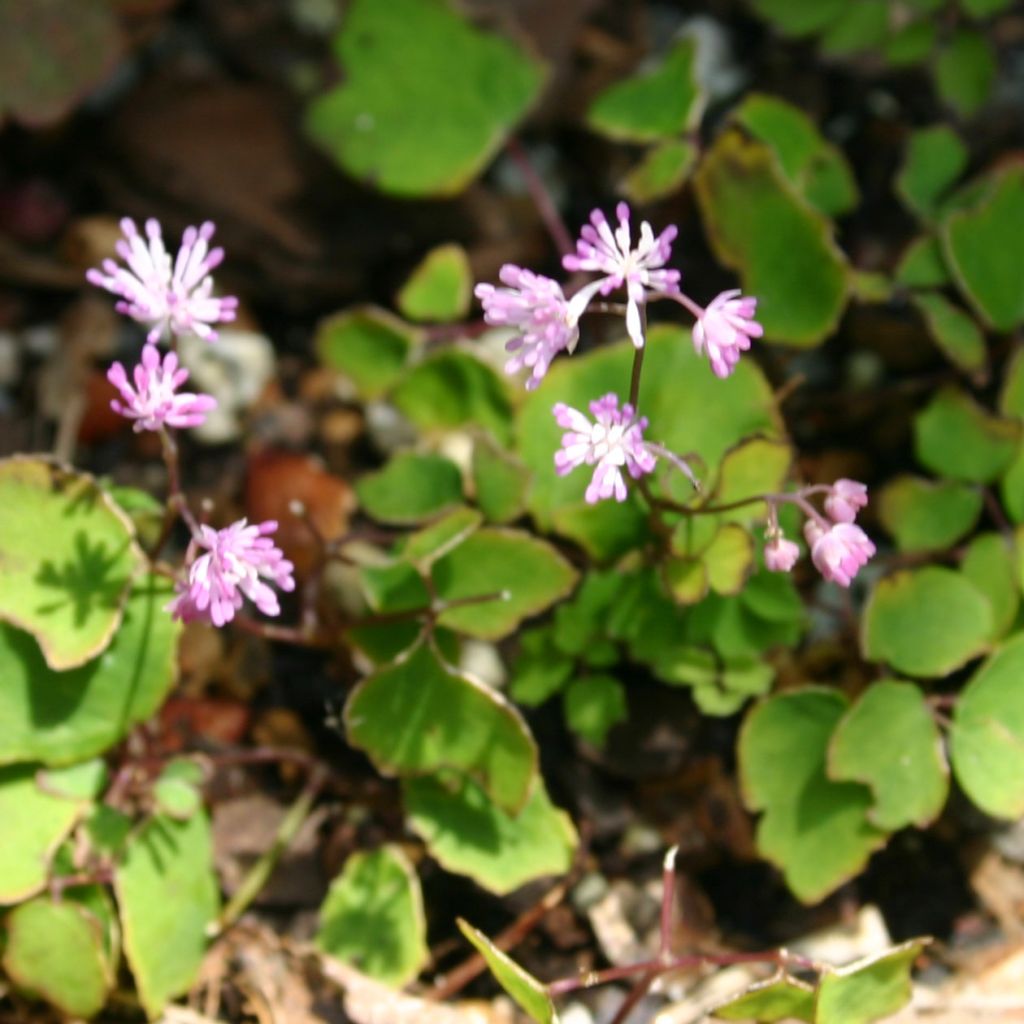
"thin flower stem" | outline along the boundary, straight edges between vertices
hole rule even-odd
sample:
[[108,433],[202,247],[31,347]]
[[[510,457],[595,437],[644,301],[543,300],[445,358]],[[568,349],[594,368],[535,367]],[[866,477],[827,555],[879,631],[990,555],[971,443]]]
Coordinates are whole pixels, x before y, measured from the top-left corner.
[[563,221],[549,190],[529,159],[523,146],[515,137],[511,137],[506,144],[506,150],[524,178],[527,189],[548,232],[560,255],[566,255],[575,251],[575,246],[571,235]]
[[546,986],[549,995],[556,996],[639,975],[651,974],[655,976],[680,970],[687,970],[705,967],[722,967],[751,963],[761,963],[810,971],[821,971],[821,966],[818,962],[783,949],[748,953],[689,954],[676,957],[658,958],[633,964],[609,968],[599,971],[590,971],[576,977],[556,980]]
[[705,314],[705,309],[681,292],[666,292],[660,293],[653,297],[657,299],[661,298],[673,300],[685,308],[698,320]]
[[678,469],[687,479],[699,494],[702,489],[701,484],[691,468],[684,459],[662,445],[646,441],[645,445],[648,450],[663,457]]
[[59,901],[66,890],[94,885],[110,884],[113,880],[113,869],[110,865],[99,866],[92,870],[64,876],[55,877],[50,879],[48,886],[51,897],[54,901]]
[[[638,407],[639,392],[646,345],[635,348],[628,401],[636,414]],[[647,334],[647,328],[646,305],[641,303],[640,308],[641,328],[645,341]]]
[[270,640],[302,647],[319,648],[326,646],[326,641],[309,630],[305,625],[298,627],[285,626],[253,619],[242,613],[237,613],[233,620],[234,624],[243,631]]
[[303,789],[282,820],[272,845],[254,864],[220,915],[216,924],[216,934],[220,934],[232,926],[247,909],[265,885],[283,854],[291,843],[308,817],[314,803],[327,779],[327,772],[318,765],[313,767]]

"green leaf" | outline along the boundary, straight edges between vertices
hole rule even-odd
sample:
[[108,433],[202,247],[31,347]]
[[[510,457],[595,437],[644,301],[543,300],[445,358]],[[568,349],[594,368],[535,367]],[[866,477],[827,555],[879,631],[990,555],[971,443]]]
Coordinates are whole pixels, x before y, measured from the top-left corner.
[[187,991],[195,980],[206,950],[208,928],[215,921],[219,906],[219,894],[212,864],[212,844],[207,816],[200,811],[184,822],[158,815],[150,820],[127,842],[124,858],[115,871],[114,885],[121,914],[125,951],[144,1010],[151,1018],[159,1015],[168,1000]]
[[882,953],[869,956],[841,968],[827,968],[819,982],[815,1005],[815,1024],[865,1024],[886,1019],[904,1007],[911,1000],[912,990],[910,973],[915,961],[929,939],[912,939]]
[[138,540],[146,550],[155,546],[161,532],[165,515],[165,505],[148,492],[131,486],[113,484],[103,478],[101,485],[113,502],[130,517]]
[[563,697],[566,722],[571,730],[586,741],[598,747],[603,746],[609,730],[616,724],[626,719],[628,712],[625,689],[620,681],[611,675],[596,674],[576,678],[565,691]]
[[19,764],[0,768],[0,820],[3,824],[4,843],[0,843],[0,905],[16,903],[42,890],[48,877],[50,864],[59,845],[72,828],[82,811],[85,802],[59,796],[41,789],[36,781],[37,765]]
[[405,538],[398,547],[402,558],[426,571],[432,563],[465,541],[482,524],[482,517],[476,510],[468,508],[459,508]]
[[482,437],[474,441],[472,460],[472,474],[475,486],[476,502],[489,521],[497,523],[506,523],[519,517],[524,512],[527,490],[530,480],[530,473],[514,455],[495,444],[490,438]]
[[952,570],[931,565],[922,569],[901,571],[880,581],[868,600],[863,619],[861,645],[865,658],[887,663],[899,671],[917,677],[942,677],[984,652],[992,632],[993,617],[989,601],[968,579]]
[[0,625],[0,719],[5,723],[0,735],[0,763],[37,759],[50,764],[62,764],[98,755],[115,744],[135,725],[152,717],[176,680],[177,641],[182,627],[163,610],[173,593],[170,581],[155,575],[137,581],[125,607],[124,619],[106,652],[81,667],[55,673],[45,663],[37,645],[29,635],[9,626]]
[[431,855],[447,870],[470,877],[484,888],[498,895],[505,895],[538,878],[563,874],[569,870],[577,843],[576,833],[568,816],[551,803],[539,776],[535,776],[526,803],[516,815],[512,815],[488,799],[484,791],[473,781],[448,778],[425,777],[402,780],[409,825],[424,840]]
[[537,770],[536,746],[518,711],[499,694],[470,676],[459,674],[443,665],[429,646],[423,642],[396,663],[367,677],[352,691],[345,708],[344,716],[349,743],[365,751],[382,774],[423,774],[450,767],[473,775],[498,805],[513,812],[523,804]]
[[18,456],[0,461],[0,557],[4,579],[0,594],[0,618],[34,635],[50,668],[63,671],[86,663],[106,648],[119,625],[132,576],[140,570],[143,557],[135,543],[131,520],[107,498],[92,478],[39,458]]
[[[584,468],[560,478],[554,471],[553,454],[560,446],[562,432],[550,411],[557,400],[584,411],[590,401],[610,391],[618,391],[629,378],[634,349],[628,341],[569,359],[556,361],[540,386],[528,396],[520,411],[517,427],[519,453],[534,476],[528,500],[530,510],[542,531],[555,529],[582,544],[595,557],[610,558],[644,542],[647,536],[646,516],[635,497],[624,503],[604,502],[597,506],[586,505],[583,497],[590,475]],[[715,402],[706,401],[710,370],[694,350],[687,331],[661,325],[650,330],[645,348],[645,358],[639,402],[650,422],[647,434],[675,452],[693,453],[707,466],[716,466],[728,450],[752,435],[779,436],[781,427],[770,386],[751,360],[743,360],[728,379],[714,381]]]
[[9,112],[22,123],[35,128],[53,124],[68,115],[76,103],[101,84],[115,69],[121,55],[122,45],[117,19],[108,3],[82,3],[78,0],[36,0],[30,6],[9,2],[0,4],[0,123]]
[[396,304],[403,315],[414,321],[438,323],[455,321],[465,317],[469,310],[471,295],[472,275],[467,254],[463,247],[453,242],[433,248],[416,267],[397,295]]
[[883,57],[891,64],[898,67],[916,64],[926,61],[934,50],[937,33],[936,25],[926,19],[907,24],[891,33],[882,48]]
[[1024,523],[1024,444],[1006,471],[1000,483],[1000,491],[1003,505],[1012,521],[1016,523]]
[[411,863],[399,845],[388,845],[374,851],[353,853],[346,861],[342,873],[334,879],[320,910],[320,923],[315,944],[330,955],[350,964],[371,977],[390,985],[401,987],[415,979],[431,957],[426,942],[426,923],[419,880]]
[[307,131],[348,173],[385,192],[403,196],[445,196],[459,192],[481,171],[537,96],[545,78],[545,67],[503,37],[474,28],[445,0],[393,0],[383,5],[375,0],[355,0],[346,9],[344,23],[332,45],[345,79],[310,105],[305,122]]
[[814,1022],[814,991],[809,984],[780,972],[767,981],[753,984],[741,994],[714,1008],[711,1012],[711,1017],[727,1020],[755,1021],[770,1024],[781,1021],[798,1020],[808,1022]]
[[1024,346],[1018,346],[1015,350],[1004,368],[1002,385],[1000,389],[998,409],[1003,415],[1020,419],[1024,419]]
[[1015,556],[1012,545],[999,533],[979,533],[969,544],[961,566],[961,571],[989,600],[993,614],[993,627],[991,638],[998,639],[1010,630],[1016,619],[1020,598],[1014,566]]
[[692,142],[682,139],[668,139],[649,148],[638,163],[629,171],[619,184],[619,191],[635,204],[644,205],[673,194],[684,184],[697,160],[698,150]]
[[992,655],[973,675],[956,702],[951,737],[951,759],[957,781],[973,802],[985,812],[996,817],[1014,819],[1024,813],[1024,689],[1020,686],[1024,671],[1024,634],[1017,633]]
[[382,469],[365,475],[356,484],[356,492],[363,509],[372,517],[382,522],[398,524],[418,523],[436,516],[461,503],[463,498],[461,473],[456,465],[443,456],[429,453],[399,452]]
[[973,318],[939,292],[919,292],[912,297],[912,301],[925,320],[931,337],[949,360],[965,372],[984,378],[987,367],[987,353],[984,335]]
[[896,831],[912,824],[924,829],[942,810],[948,791],[948,769],[943,751],[942,738],[918,685],[891,680],[881,680],[873,683],[841,719],[831,739],[828,756],[828,776],[837,782],[861,782],[871,788],[875,803],[868,813],[870,823],[888,831]]
[[890,6],[888,0],[858,0],[857,4],[850,4],[837,20],[830,25],[823,34],[820,41],[821,51],[832,56],[844,56],[875,49],[886,39],[889,26]]
[[667,558],[661,564],[660,571],[667,590],[677,604],[684,605],[693,605],[703,600],[709,592],[708,566],[702,560],[691,558]]
[[711,246],[720,262],[739,272],[745,292],[758,297],[758,318],[769,340],[808,347],[818,344],[834,330],[847,301],[848,277],[845,258],[834,242],[830,223],[802,198],[784,176],[770,148],[745,139],[736,131],[725,132],[703,159],[693,180]]
[[457,923],[461,932],[483,957],[490,971],[501,987],[527,1015],[538,1024],[558,1024],[554,1006],[545,986],[496,946],[482,933],[460,918]]
[[419,332],[388,312],[371,305],[356,307],[323,319],[317,326],[314,342],[319,361],[349,378],[363,399],[379,398],[399,380],[413,346],[420,340]]
[[734,595],[739,593],[754,567],[754,541],[749,532],[740,526],[730,523],[723,526],[701,556],[702,563],[706,566],[708,582],[712,590],[721,595]]
[[1008,468],[1017,453],[1022,434],[1021,423],[991,415],[968,395],[956,388],[946,387],[937,393],[931,403],[914,418],[915,452],[920,462],[934,472],[952,479],[978,483],[991,483]]
[[186,820],[196,813],[202,806],[202,798],[199,787],[204,780],[204,771],[196,761],[186,758],[177,758],[167,764],[154,784],[153,795],[158,811],[174,819]]
[[586,123],[593,130],[619,141],[648,142],[669,139],[695,127],[703,111],[704,99],[696,74],[696,39],[684,38],[676,43],[656,66],[642,69],[639,73],[606,89],[592,103],[586,115]]
[[819,32],[840,17],[847,7],[847,0],[751,0],[751,5],[760,16],[770,21],[783,34],[796,36],[807,35]]
[[562,690],[572,676],[574,668],[574,659],[565,655],[556,646],[549,628],[534,628],[523,633],[520,637],[520,650],[511,668],[509,684],[509,695],[518,703],[528,706],[538,706]]
[[811,205],[828,217],[850,211],[858,201],[857,187],[851,170],[841,151],[822,136],[809,116],[799,108],[773,96],[753,92],[733,111],[732,118],[756,139],[772,149],[786,178]]
[[115,967],[108,961],[104,948],[101,922],[81,905],[71,901],[57,903],[44,896],[20,905],[5,919],[6,945],[2,962],[3,969],[20,989],[33,996],[43,998],[68,1016],[87,1019],[96,1015],[103,1007],[113,983]]
[[898,549],[907,552],[942,550],[955,543],[972,529],[980,516],[983,502],[981,492],[974,486],[954,481],[933,481],[909,475],[901,475],[889,480],[878,497],[878,512],[882,525],[895,538]]
[[979,32],[962,28],[952,36],[939,52],[934,71],[936,83],[940,97],[960,115],[969,116],[977,112],[989,98],[996,75],[997,67],[994,53],[987,39]]
[[909,288],[931,288],[942,287],[950,283],[950,275],[938,240],[932,236],[920,236],[912,242],[903,253],[896,271],[896,281]]
[[[789,474],[793,459],[793,451],[786,441],[762,437],[747,438],[726,452],[721,462],[717,483],[709,503],[713,505],[731,504],[758,495],[780,491]],[[746,507],[722,514],[727,518],[745,522],[765,517],[764,503],[754,503]]]
[[448,349],[429,357],[411,371],[396,388],[392,397],[399,409],[417,426],[425,430],[448,430],[467,424],[475,424],[491,432],[503,445],[510,441],[512,411],[506,383],[489,366],[464,352]]
[[962,292],[985,322],[998,330],[1007,331],[1024,322],[1024,237],[1016,228],[1024,219],[1024,167],[1012,166],[976,181],[976,201],[951,211],[942,224],[941,236],[946,257]]
[[483,639],[499,639],[510,634],[526,618],[541,612],[572,591],[578,576],[568,561],[550,544],[525,532],[485,526],[432,565],[432,576],[438,598],[450,602],[489,595],[498,595],[493,599],[452,608],[442,613],[438,621],[449,628]]
[[969,158],[967,147],[953,128],[945,123],[914,131],[910,136],[904,161],[895,181],[896,190],[907,206],[926,222],[933,220],[941,208],[941,200],[966,169]]
[[884,844],[885,834],[870,824],[866,815],[872,804],[870,791],[860,784],[832,782],[826,775],[826,752],[833,730],[847,709],[846,699],[836,691],[808,687],[763,700],[748,713],[741,730],[738,745],[739,770],[744,801],[751,810],[765,812],[758,824],[756,840],[760,853],[783,871],[788,886],[801,901],[809,904],[820,900],[863,869],[872,851]]
[[670,684],[691,686],[695,703],[705,715],[726,716],[736,713],[751,697],[764,695],[768,692],[775,677],[775,670],[769,663],[745,656],[723,659],[704,649],[682,645],[663,652],[652,665],[652,671],[661,679]]

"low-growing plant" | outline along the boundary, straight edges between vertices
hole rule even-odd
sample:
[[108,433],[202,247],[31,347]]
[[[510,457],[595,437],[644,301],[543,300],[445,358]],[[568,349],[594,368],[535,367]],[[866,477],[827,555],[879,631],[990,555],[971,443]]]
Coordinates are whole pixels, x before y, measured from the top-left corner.
[[[0,905],[7,906],[2,964],[15,986],[78,1018],[99,1014],[115,987],[123,956],[150,1018],[193,985],[210,940],[244,913],[328,781],[327,768],[311,756],[274,750],[153,753],[144,730],[174,688],[181,623],[240,629],[354,664],[359,678],[344,699],[343,738],[401,788],[407,831],[440,866],[498,895],[570,869],[580,843],[572,820],[548,792],[524,709],[558,699],[569,734],[595,749],[628,717],[630,683],[639,674],[688,693],[703,716],[744,715],[735,748],[742,799],[757,819],[756,848],[802,902],[816,903],[855,877],[898,830],[931,825],[947,805],[951,776],[977,808],[998,819],[1024,814],[1024,659],[1019,542],[1024,515],[1024,361],[1016,347],[988,342],[1024,324],[1024,170],[1010,161],[963,183],[967,148],[951,124],[913,132],[893,188],[921,228],[892,272],[857,270],[836,242],[833,219],[855,208],[859,189],[844,155],[801,110],[774,96],[748,93],[700,138],[706,96],[696,73],[696,43],[683,39],[653,65],[599,93],[585,115],[587,127],[613,141],[647,147],[620,185],[635,205],[672,195],[690,182],[713,254],[742,284],[707,299],[689,295],[673,262],[676,226],[653,226],[619,201],[612,220],[595,208],[574,243],[520,146],[508,142],[561,256],[562,281],[511,263],[474,289],[465,250],[449,242],[428,253],[397,294],[397,312],[361,305],[322,320],[315,353],[361,404],[387,403],[416,437],[353,482],[365,526],[328,538],[300,499],[288,509],[316,551],[310,567],[292,564],[275,520],[217,522],[188,499],[179,433],[202,425],[217,399],[190,391],[177,342],[191,335],[213,344],[239,303],[216,292],[212,275],[224,258],[210,222],[186,231],[176,254],[166,249],[160,224],[123,219],[115,255],[87,274],[146,335],[136,364],[109,366],[113,411],[158,438],[167,486],[161,500],[34,454],[0,461],[0,810]],[[353,1],[336,43],[349,77],[309,105],[305,129],[350,174],[400,196],[451,194],[481,170],[540,88],[545,69],[531,56],[434,0]],[[913,418],[914,457],[931,476],[900,474],[871,493],[890,546],[861,528],[869,490],[860,480],[805,478],[781,405],[798,380],[769,382],[754,353],[763,344],[812,349],[833,333],[849,302],[897,305],[924,326],[951,370]],[[778,951],[726,954],[672,949],[675,852],[665,859],[660,947],[655,959],[542,984],[472,926],[461,926],[502,987],[540,1024],[555,1020],[554,998],[606,981],[634,980],[618,1020],[669,970],[763,961],[776,973],[715,1010],[721,1019],[796,1019],[831,1024],[880,1019],[903,1006],[923,937],[841,968]],[[350,856],[322,906],[317,946],[394,986],[414,981],[430,959],[417,868],[399,843]],[[201,787],[220,763],[291,759],[307,776],[273,846],[222,908]],[[756,2],[753,8],[839,53],[881,39],[891,61],[909,32],[859,20],[835,5]],[[785,655],[807,642],[812,610],[855,624],[847,656],[860,667],[852,685],[779,673]],[[420,122],[378,102],[380,81],[453,61],[465,81],[417,78],[416,106],[433,113],[467,95],[498,98],[452,116],[453,133],[423,142]],[[970,109],[949,52],[965,45],[951,38],[937,58],[938,87],[953,106]],[[466,667],[480,643],[496,648],[508,670],[506,688]],[[471,294],[481,302],[484,320],[467,323]],[[963,0],[961,18],[989,12]],[[327,584],[338,569],[346,599]]]

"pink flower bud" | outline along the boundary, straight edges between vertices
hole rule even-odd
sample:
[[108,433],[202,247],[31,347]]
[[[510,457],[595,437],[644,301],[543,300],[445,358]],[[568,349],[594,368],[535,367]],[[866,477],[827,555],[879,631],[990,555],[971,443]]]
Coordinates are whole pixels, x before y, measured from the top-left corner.
[[823,577],[847,588],[859,570],[876,552],[875,546],[860,527],[850,523],[836,523],[826,530],[816,521],[809,519],[804,524],[805,537],[811,549],[812,561]]
[[855,520],[858,510],[868,505],[867,488],[865,484],[845,478],[835,481],[825,501],[825,509],[828,515],[837,523],[851,523]]
[[798,559],[800,553],[799,546],[794,542],[787,539],[780,534],[769,540],[765,547],[764,554],[765,565],[768,570],[774,572],[790,572]]

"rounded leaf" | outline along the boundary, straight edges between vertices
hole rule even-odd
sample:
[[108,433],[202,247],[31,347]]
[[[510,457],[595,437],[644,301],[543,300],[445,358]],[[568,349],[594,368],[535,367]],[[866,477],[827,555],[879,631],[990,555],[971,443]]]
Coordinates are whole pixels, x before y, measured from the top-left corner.
[[348,741],[366,752],[380,772],[403,775],[431,773],[447,767],[473,776],[496,803],[511,811],[518,809],[526,798],[538,764],[536,746],[519,712],[499,694],[470,676],[459,674],[446,667],[427,643],[421,643],[397,662],[364,679],[351,693],[344,712]]
[[898,572],[880,581],[869,598],[862,622],[861,647],[866,658],[887,663],[899,671],[912,676],[925,677],[945,676],[985,651],[991,635],[993,620],[992,609],[986,597],[964,576],[950,569],[934,566]]
[[738,742],[739,771],[744,800],[751,810],[764,812],[757,829],[757,845],[761,854],[781,869],[792,892],[805,903],[817,902],[863,869],[872,851],[883,845],[887,835],[870,824],[867,815],[873,801],[867,787],[854,783],[834,782],[826,775],[826,754],[833,731],[847,709],[846,699],[837,691],[807,688],[767,699],[751,709],[744,722]]
[[443,776],[406,779],[403,784],[409,825],[424,840],[431,855],[447,870],[468,876],[490,892],[505,895],[538,878],[563,874],[569,870],[578,840],[569,816],[553,805],[539,776],[535,776],[525,804],[514,816],[490,800],[485,792],[473,782],[447,774]]
[[332,46],[345,77],[342,83],[314,101],[307,111],[306,127],[311,137],[328,151],[348,173],[385,192],[403,196],[443,196],[459,192],[479,173],[536,97],[545,78],[544,66],[498,35],[473,27],[445,0],[355,0],[346,9],[344,22]]
[[472,276],[467,253],[460,245],[450,243],[433,248],[414,269],[396,297],[396,304],[403,315],[420,322],[451,322],[465,317],[469,310],[471,294]]
[[132,521],[109,499],[92,478],[40,458],[16,456],[0,462],[0,557],[4,578],[0,593],[0,618],[34,635],[50,668],[61,671],[84,664],[106,648],[120,622],[131,579],[140,570],[144,557],[135,543]]
[[182,627],[163,610],[173,593],[169,581],[156,575],[144,577],[133,587],[125,608],[124,619],[105,652],[79,668],[54,673],[45,663],[33,637],[10,626],[0,625],[0,719],[5,723],[0,735],[0,763],[37,759],[48,764],[65,764],[100,754],[122,739],[133,726],[152,717],[174,684],[177,674],[177,642]]
[[1002,818],[1017,818],[1024,813],[1024,688],[1020,685],[1024,676],[1024,635],[1017,634],[985,662],[971,678],[956,702],[951,739],[951,759],[957,780],[969,797],[986,813]]
[[837,781],[859,782],[871,787],[875,802],[868,814],[869,820],[880,828],[895,831],[912,824],[923,829],[938,816],[945,802],[948,790],[948,773],[941,735],[918,686],[893,680],[884,680],[873,683],[841,719],[831,740],[828,757],[828,776]]
[[320,922],[315,942],[317,946],[330,955],[349,963],[371,977],[399,988],[414,979],[430,958],[426,942],[426,927],[420,883],[414,868],[400,847],[389,845],[371,852],[356,852],[346,860],[343,871],[333,881],[320,910]]

